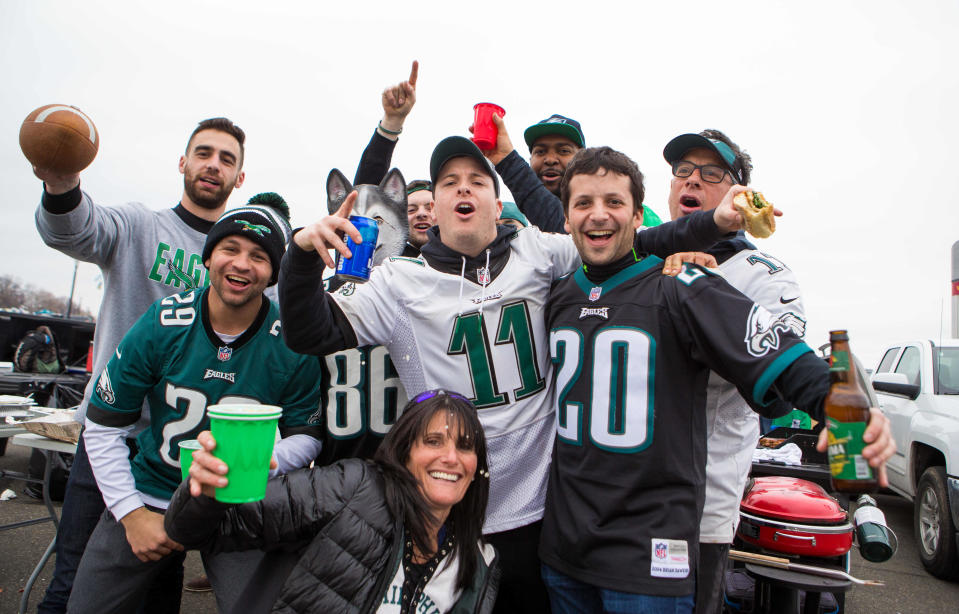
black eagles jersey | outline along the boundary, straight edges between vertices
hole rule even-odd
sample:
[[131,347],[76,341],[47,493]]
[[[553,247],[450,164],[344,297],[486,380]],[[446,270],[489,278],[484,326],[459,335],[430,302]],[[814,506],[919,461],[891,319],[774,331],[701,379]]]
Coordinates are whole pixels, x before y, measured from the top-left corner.
[[694,592],[699,522],[705,479],[705,394],[710,368],[737,386],[750,405],[765,414],[780,415],[792,409],[770,389],[777,376],[801,354],[811,351],[783,321],[748,299],[711,272],[690,264],[675,278],[662,276],[662,259],[648,256],[598,285],[589,281],[581,268],[555,284],[549,306],[550,351],[555,371],[557,438],[550,474],[541,546],[542,561],[573,578],[601,587],[642,594],[683,595]]

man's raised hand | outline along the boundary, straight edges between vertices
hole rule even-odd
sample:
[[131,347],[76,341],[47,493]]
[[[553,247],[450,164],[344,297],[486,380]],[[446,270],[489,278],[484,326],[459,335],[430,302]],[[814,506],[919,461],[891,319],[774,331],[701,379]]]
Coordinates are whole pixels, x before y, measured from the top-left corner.
[[343,236],[348,235],[357,243],[362,243],[362,236],[349,219],[358,194],[354,189],[347,197],[336,212],[306,226],[293,235],[293,239],[299,248],[305,251],[312,251],[316,250],[326,266],[330,268],[335,268],[335,262],[328,250],[335,250],[346,258],[352,257],[352,253],[346,246]]
[[[410,75],[407,80],[386,88],[382,94],[381,100],[384,112],[384,116],[380,124],[381,129],[392,132],[401,132],[405,119],[415,104],[416,100],[416,84],[418,77],[418,61],[414,60],[412,64]],[[388,134],[386,136],[396,136]]]

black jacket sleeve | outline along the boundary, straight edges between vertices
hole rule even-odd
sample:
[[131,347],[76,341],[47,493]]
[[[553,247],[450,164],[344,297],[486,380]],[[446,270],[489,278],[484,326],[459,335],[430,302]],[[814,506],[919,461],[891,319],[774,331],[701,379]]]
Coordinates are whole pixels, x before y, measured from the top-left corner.
[[808,414],[815,420],[823,422],[825,418],[824,409],[824,401],[830,389],[828,365],[824,360],[811,353],[806,353],[799,357],[785,369],[775,381],[773,387],[780,396],[790,401],[792,405]]
[[362,154],[353,183],[355,185],[367,184],[378,185],[386,175],[390,167],[393,152],[397,142],[384,137],[374,130],[374,134]]
[[495,168],[512,194],[520,211],[524,213],[532,224],[547,232],[565,233],[564,224],[564,215],[561,201],[544,186],[528,164],[514,149]]
[[292,240],[281,262],[278,286],[278,292],[283,338],[289,348],[301,354],[324,355],[356,346],[357,340],[349,321],[329,294],[324,290],[322,281],[323,263],[318,254],[300,249]]
[[174,494],[164,518],[164,527],[171,538],[189,549],[200,548],[211,551],[233,551],[254,549],[291,551],[304,547],[335,516],[354,501],[370,507],[386,505],[382,492],[381,477],[370,463],[354,460],[312,469],[303,469],[269,480],[264,500],[236,505],[222,503],[206,496],[194,497],[190,495],[188,482],[183,482]]
[[637,252],[651,254],[663,258],[678,252],[689,251],[704,251],[719,241],[732,235],[725,233],[719,229],[714,220],[712,211],[701,211],[661,225],[643,230],[637,233],[634,243]]

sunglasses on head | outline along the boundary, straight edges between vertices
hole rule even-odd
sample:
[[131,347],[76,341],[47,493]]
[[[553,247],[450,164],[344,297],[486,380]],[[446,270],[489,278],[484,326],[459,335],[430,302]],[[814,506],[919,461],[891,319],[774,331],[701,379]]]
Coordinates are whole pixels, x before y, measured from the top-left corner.
[[413,404],[418,404],[437,396],[443,395],[462,400],[471,403],[469,399],[458,393],[439,388],[437,389],[427,390],[414,397],[411,402]]

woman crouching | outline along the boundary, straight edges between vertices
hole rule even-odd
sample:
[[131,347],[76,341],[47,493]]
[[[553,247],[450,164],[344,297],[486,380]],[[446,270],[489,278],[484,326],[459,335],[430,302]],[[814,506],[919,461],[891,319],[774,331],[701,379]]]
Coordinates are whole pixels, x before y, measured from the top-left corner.
[[[480,541],[489,491],[485,436],[472,403],[455,393],[440,390],[424,392],[409,402],[371,460],[345,459],[328,466],[301,470],[270,480],[264,500],[235,506],[213,500],[214,486],[225,486],[226,465],[208,453],[197,451],[190,471],[191,479],[177,490],[166,513],[165,527],[169,537],[187,547],[220,551],[260,549],[270,552],[259,569],[263,571],[237,601],[248,612],[266,611],[283,612],[489,612],[494,602],[498,576],[493,547]],[[216,446],[208,432],[199,437],[207,451]]]

